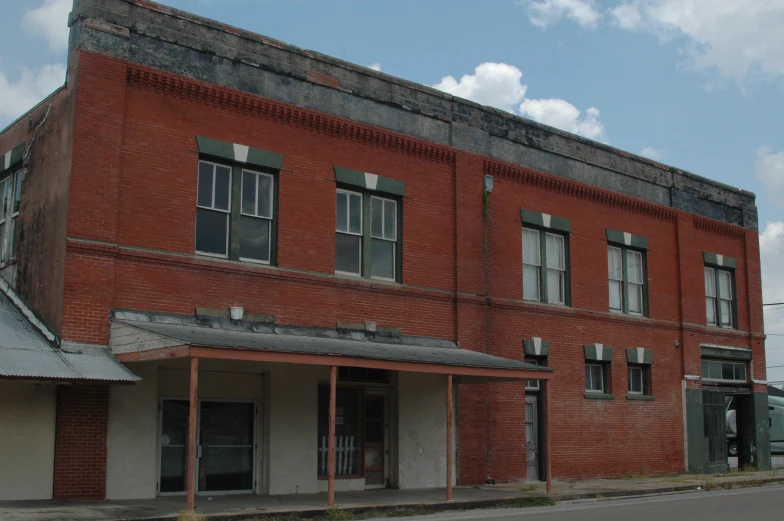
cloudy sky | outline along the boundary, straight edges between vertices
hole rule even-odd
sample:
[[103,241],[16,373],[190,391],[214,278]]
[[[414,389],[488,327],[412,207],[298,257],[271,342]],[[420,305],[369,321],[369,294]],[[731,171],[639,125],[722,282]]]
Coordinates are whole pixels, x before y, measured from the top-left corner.
[[[784,32],[784,0],[399,0],[390,3],[365,0],[164,0],[165,4],[424,84],[572,132],[757,193],[758,197],[765,302],[784,302]],[[0,0],[0,129],[63,83],[67,38],[66,18],[73,0]],[[784,306],[765,311],[769,367],[768,380],[784,380],[784,310]]]

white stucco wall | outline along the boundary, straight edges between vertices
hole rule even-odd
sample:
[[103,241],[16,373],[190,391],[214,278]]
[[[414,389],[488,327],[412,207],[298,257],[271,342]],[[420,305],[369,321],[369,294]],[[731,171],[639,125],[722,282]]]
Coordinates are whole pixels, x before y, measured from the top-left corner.
[[109,401],[109,414],[107,438],[107,480],[106,489],[107,499],[141,499],[154,498],[157,493],[156,487],[158,471],[157,465],[158,401],[157,387],[158,381],[158,370],[155,364],[132,364],[129,368],[143,380],[133,385],[110,386]]
[[[446,487],[446,377],[442,375],[431,375],[415,373],[400,373],[398,377],[398,401],[399,405],[398,420],[399,445],[398,450],[398,484],[400,489]],[[453,463],[453,484],[456,467]]]
[[328,369],[316,366],[279,365],[270,374],[270,431],[269,491],[271,495],[281,494],[314,493],[318,492],[317,467],[318,389],[318,378],[328,376]]
[[0,500],[35,500],[52,499],[56,406],[56,393],[54,387],[18,382],[0,381]]

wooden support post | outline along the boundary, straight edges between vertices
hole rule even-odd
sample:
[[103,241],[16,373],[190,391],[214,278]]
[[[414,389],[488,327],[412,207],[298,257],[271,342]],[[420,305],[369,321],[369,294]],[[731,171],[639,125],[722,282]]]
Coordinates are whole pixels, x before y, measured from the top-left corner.
[[197,415],[198,393],[198,372],[199,358],[191,358],[190,377],[189,414],[188,442],[187,479],[186,483],[187,491],[187,511],[193,511],[195,506],[196,469],[197,451]]
[[332,507],[335,503],[335,436],[336,414],[336,396],[337,366],[331,366],[330,371],[330,384],[328,434],[328,506]]
[[453,466],[453,435],[452,431],[453,417],[453,377],[450,373],[447,377],[447,381],[446,420],[446,434],[447,438],[446,443],[446,500],[450,502],[453,498],[452,482]]
[[553,413],[552,406],[552,380],[547,381],[543,381],[545,400],[545,427],[546,449],[546,491],[548,494],[552,493],[552,417]]

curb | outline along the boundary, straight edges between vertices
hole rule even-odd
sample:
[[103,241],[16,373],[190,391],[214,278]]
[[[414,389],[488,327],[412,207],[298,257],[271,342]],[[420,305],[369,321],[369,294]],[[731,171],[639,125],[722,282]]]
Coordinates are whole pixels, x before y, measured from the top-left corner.
[[[652,489],[644,489],[631,491],[621,490],[611,490],[602,492],[553,495],[536,494],[495,499],[453,501],[448,503],[403,503],[391,505],[340,508],[340,511],[359,517],[409,509],[421,510],[415,515],[425,515],[456,510],[467,510],[497,508],[532,508],[510,506],[509,504],[517,500],[537,498],[550,498],[558,502],[633,498],[645,496],[656,496],[668,494],[756,487],[784,483],[784,478],[766,478],[753,480],[721,482],[710,488],[703,488],[703,485],[692,484]],[[329,508],[312,509],[281,511],[259,511],[254,513],[205,515],[211,521],[245,521],[262,518],[272,520],[298,514],[303,519],[311,519],[328,515]],[[176,521],[176,515],[152,518],[128,518],[121,521]]]

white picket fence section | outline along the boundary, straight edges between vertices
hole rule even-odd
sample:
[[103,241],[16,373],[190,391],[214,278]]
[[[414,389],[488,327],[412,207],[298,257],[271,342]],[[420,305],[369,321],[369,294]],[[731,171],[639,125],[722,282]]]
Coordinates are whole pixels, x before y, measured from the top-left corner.
[[[336,475],[352,475],[360,473],[354,467],[354,463],[359,461],[358,454],[355,459],[355,453],[360,449],[354,445],[354,436],[336,436],[335,459],[335,471]],[[322,436],[320,445],[318,449],[319,455],[319,475],[327,475],[328,461],[329,454],[328,445],[328,436]]]

